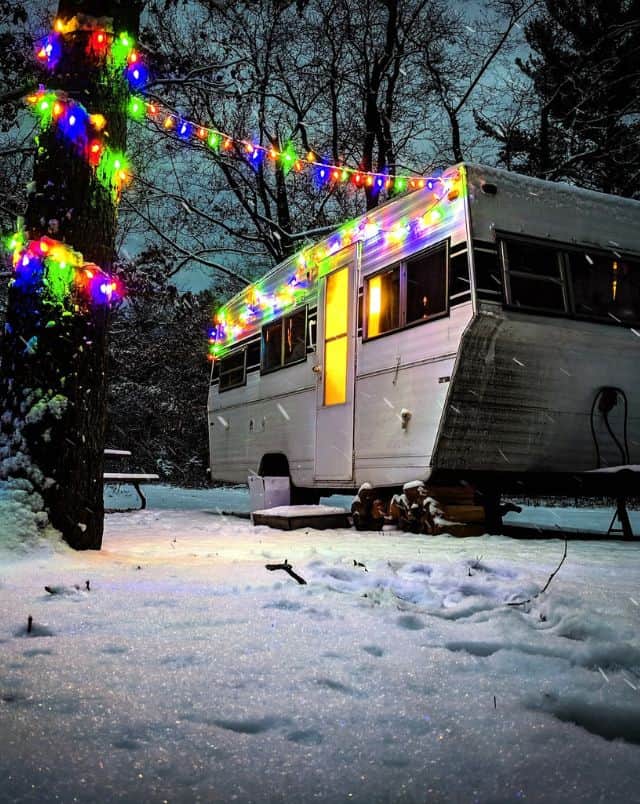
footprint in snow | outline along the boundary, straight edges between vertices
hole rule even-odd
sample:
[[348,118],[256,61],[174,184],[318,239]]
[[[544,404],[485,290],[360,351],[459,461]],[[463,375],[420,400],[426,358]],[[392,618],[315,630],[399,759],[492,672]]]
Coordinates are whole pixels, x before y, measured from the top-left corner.
[[403,615],[397,618],[396,622],[399,627],[405,629],[405,630],[416,631],[426,628],[426,624],[421,619],[414,615]]
[[312,729],[306,730],[299,730],[289,733],[286,738],[289,741],[300,744],[309,745],[318,745],[322,743],[324,739],[323,735]]
[[239,720],[213,720],[212,723],[220,728],[242,734],[260,734],[276,728],[280,726],[289,724],[289,719],[275,716],[266,716],[262,718]]
[[380,647],[376,645],[365,645],[361,647],[365,652],[375,657],[382,657],[384,654],[384,650]]

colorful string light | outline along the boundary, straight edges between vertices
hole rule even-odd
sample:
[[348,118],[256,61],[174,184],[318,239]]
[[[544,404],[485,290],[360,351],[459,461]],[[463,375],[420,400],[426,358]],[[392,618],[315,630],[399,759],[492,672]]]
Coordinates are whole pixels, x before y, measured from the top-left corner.
[[35,49],[37,62],[49,70],[54,70],[62,57],[65,38],[82,32],[86,39],[86,54],[95,62],[109,64],[116,69],[122,69],[125,77],[132,89],[139,90],[148,82],[149,74],[142,55],[136,50],[134,38],[125,32],[115,34],[102,26],[98,19],[86,17],[81,18],[75,17],[69,20],[56,19],[53,31],[36,43]]
[[117,278],[111,277],[95,264],[86,263],[82,255],[61,242],[45,236],[35,240],[26,240],[22,232],[18,232],[7,240],[6,245],[12,253],[14,271],[13,284],[24,291],[31,291],[42,288],[45,302],[57,307],[64,307],[73,299],[82,299],[93,305],[109,304],[121,299],[124,295],[122,286]]
[[65,140],[70,143],[77,155],[81,156],[96,170],[96,174],[101,183],[118,197],[122,188],[131,180],[131,171],[124,155],[114,151],[105,144],[104,138],[106,122],[103,114],[90,115],[80,103],[70,99],[63,93],[42,88],[25,99],[39,120],[40,126],[43,130],[55,125],[56,129]]
[[[63,243],[46,236],[27,241],[20,231],[6,243],[13,254],[13,286],[42,295],[43,303],[62,308],[108,304],[124,297],[121,282],[92,263],[86,263],[82,255]],[[42,88],[25,98],[43,129],[54,128],[57,134],[69,144],[74,153],[90,165],[101,184],[111,192],[117,202],[122,187],[130,180],[130,170],[124,154],[116,152],[107,145],[107,122],[103,114],[89,114],[85,107],[62,92]],[[134,46],[134,40],[126,33],[113,34],[95,18],[79,16],[68,20],[58,19],[54,22],[53,31],[36,44],[36,59],[46,69],[55,70],[64,55],[64,50],[70,38],[79,35],[74,45],[84,42],[86,56],[106,72],[105,78],[120,70],[130,86],[139,89],[147,80],[148,72]]]
[[317,295],[317,278],[322,275],[322,265],[325,260],[344,248],[360,242],[365,250],[369,248],[382,249],[392,258],[411,240],[420,248],[441,237],[443,228],[449,228],[462,220],[464,207],[462,199],[463,179],[457,170],[433,179],[431,188],[423,187],[424,207],[421,213],[409,219],[395,217],[392,207],[382,207],[346,224],[319,244],[310,246],[232,299],[217,312],[209,336],[209,357],[213,360],[223,357],[236,342],[257,333],[264,324],[301,304],[308,303]]
[[314,151],[308,151],[304,157],[298,155],[292,142],[288,141],[279,149],[272,145],[266,146],[252,142],[249,138],[239,139],[217,129],[181,117],[155,101],[151,102],[140,96],[133,96],[129,105],[129,116],[136,121],[148,119],[166,133],[171,133],[181,140],[191,142],[221,153],[242,154],[255,169],[265,161],[279,165],[285,174],[310,170],[317,186],[321,187],[327,184],[351,184],[358,188],[369,188],[376,193],[382,191],[398,193],[427,188],[432,189],[436,181],[436,177],[365,171],[345,165],[335,164],[320,158]]

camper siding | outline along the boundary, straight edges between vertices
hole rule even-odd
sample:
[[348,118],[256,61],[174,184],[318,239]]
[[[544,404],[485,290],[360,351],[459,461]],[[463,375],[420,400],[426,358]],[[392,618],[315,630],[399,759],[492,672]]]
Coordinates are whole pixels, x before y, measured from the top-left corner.
[[[358,374],[356,382],[355,465],[357,482],[368,481],[378,485],[393,485],[427,475],[461,337],[472,316],[471,302],[452,308],[448,316],[361,344],[359,353]],[[410,411],[411,417],[403,429],[401,413],[403,409]]]
[[[468,472],[575,472],[596,469],[596,450],[591,430],[591,412],[596,393],[603,385],[624,389],[628,399],[627,434],[631,463],[640,463],[640,401],[638,369],[638,339],[628,329],[584,322],[504,311],[499,314],[479,313],[465,334],[434,461],[434,469]],[[606,432],[601,417],[595,416],[594,422],[603,466],[622,463],[620,452]],[[613,431],[621,437],[624,430],[624,407],[618,404],[609,415]]]
[[[569,244],[576,243],[603,249],[623,249],[640,254],[640,202],[574,187],[561,183],[552,183],[504,171],[469,164],[466,170],[472,231],[474,240],[494,241],[496,232],[507,232]],[[485,183],[493,184],[497,191],[494,196],[481,191]]]
[[283,452],[288,458],[294,483],[312,482],[315,438],[316,384],[312,370],[315,354],[309,354],[306,361],[272,373],[260,376],[259,371],[248,372],[246,385],[221,393],[213,386],[209,404],[209,422],[213,478],[221,477],[232,482],[246,482],[248,471],[257,472],[262,455],[271,452]]

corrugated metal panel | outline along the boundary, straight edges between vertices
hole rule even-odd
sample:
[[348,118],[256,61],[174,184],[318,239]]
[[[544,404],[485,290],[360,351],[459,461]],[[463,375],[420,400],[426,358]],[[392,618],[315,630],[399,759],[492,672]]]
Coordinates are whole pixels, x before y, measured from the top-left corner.
[[[637,337],[628,329],[545,317],[505,312],[492,314],[479,313],[464,334],[433,462],[433,468],[458,471],[541,472],[571,472],[591,470],[596,467],[596,453],[591,428],[591,409],[598,390],[604,386],[614,386],[625,390],[629,403],[627,427],[632,464],[640,462],[640,366]],[[603,463],[612,465],[621,463],[620,452],[597,414],[594,423]],[[623,405],[618,405],[610,415],[611,426],[619,439],[623,437]]]

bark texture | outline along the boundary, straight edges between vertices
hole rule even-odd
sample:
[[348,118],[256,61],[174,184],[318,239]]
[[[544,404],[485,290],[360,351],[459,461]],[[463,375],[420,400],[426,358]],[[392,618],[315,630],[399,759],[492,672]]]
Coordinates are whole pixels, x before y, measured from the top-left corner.
[[[10,290],[1,360],[0,401],[5,412],[2,420],[3,476],[26,478],[42,497],[52,525],[60,530],[65,540],[76,549],[100,549],[102,541],[104,513],[102,475],[106,421],[108,309],[104,306],[75,304],[73,299],[61,306],[48,302],[40,284],[35,282],[26,287],[14,285]],[[83,157],[51,127],[39,136],[32,188],[25,216],[26,237],[31,240],[47,235],[65,243],[109,273],[113,263],[117,220],[117,201],[110,189],[103,186]],[[96,64],[86,55],[87,32],[78,31],[66,39],[65,53],[47,82],[48,88],[61,90],[91,113],[102,113],[107,121],[108,143],[111,149],[125,151],[127,87],[120,70],[110,74],[104,64]],[[59,0],[58,17],[66,21],[80,13],[112,22],[114,31],[136,34],[141,3],[110,0]]]

